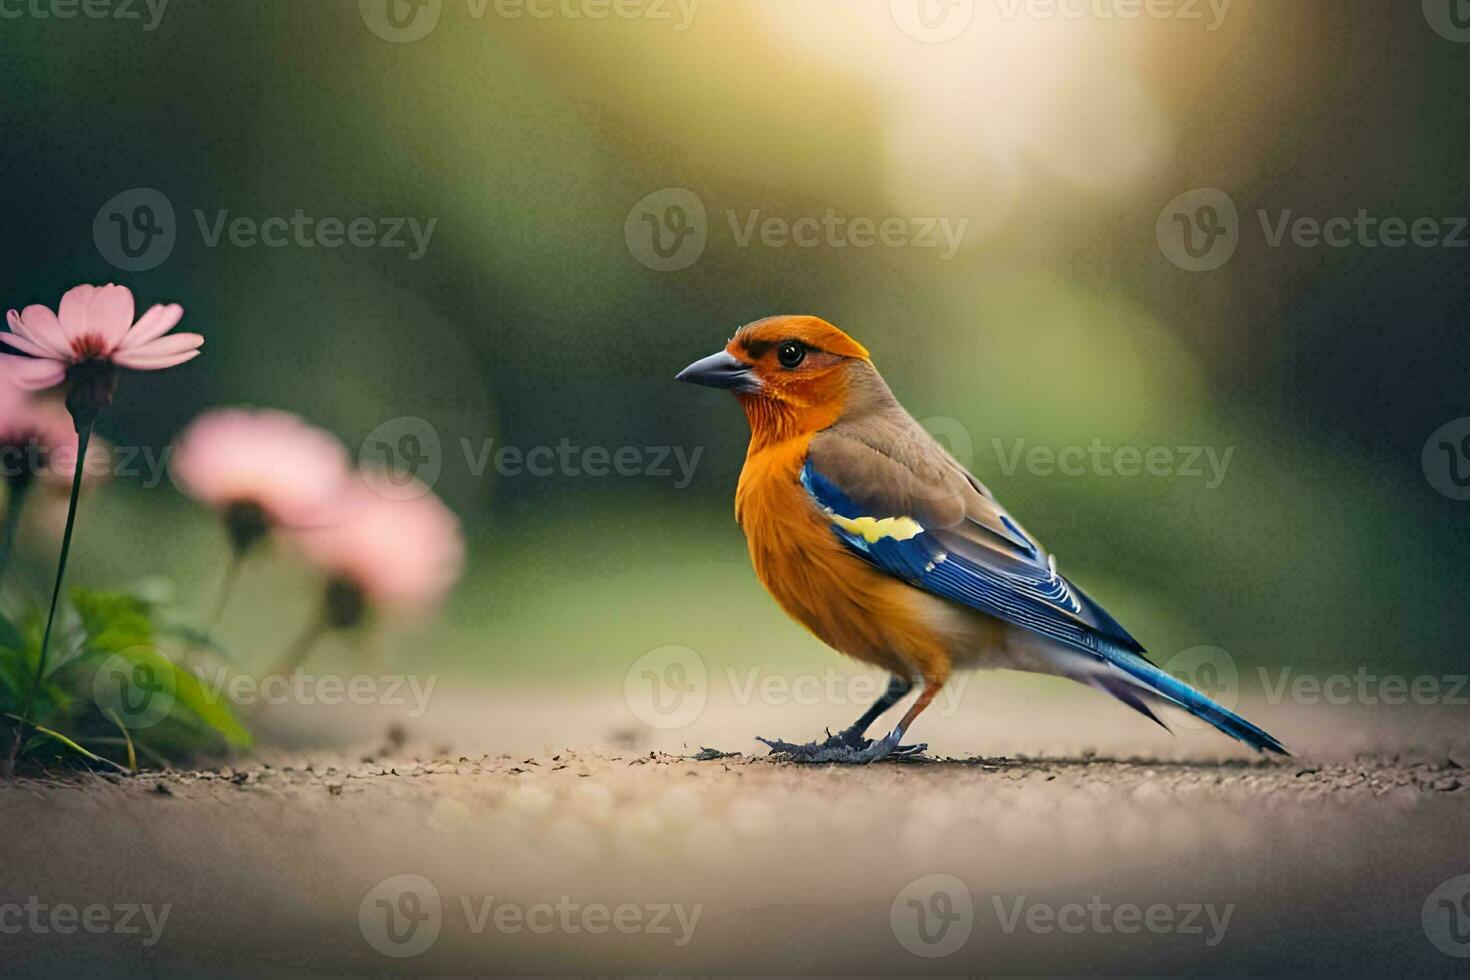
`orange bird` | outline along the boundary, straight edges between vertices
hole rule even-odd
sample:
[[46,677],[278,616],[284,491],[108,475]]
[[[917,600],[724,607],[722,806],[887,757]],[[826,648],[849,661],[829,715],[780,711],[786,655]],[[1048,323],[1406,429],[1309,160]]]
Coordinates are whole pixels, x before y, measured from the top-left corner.
[[[723,350],[687,366],[676,379],[733,391],[747,414],[752,435],[734,503],[757,576],[783,609],[830,647],[891,673],[889,688],[855,723],[823,742],[802,745],[762,739],[774,749],[808,761],[866,762],[919,752],[928,746],[899,744],[916,718],[936,697],[955,668],[1007,668],[1065,676],[1104,691],[1162,725],[1150,705],[1165,704],[1186,710],[1258,750],[1286,751],[1272,736],[1164,672],[1143,656],[1144,650],[1108,613],[1057,571],[1055,559],[998,504],[986,487],[955,460],[902,408],[871,362],[868,351],[840,329],[815,316],[776,316],[742,326]],[[909,693],[917,680],[924,687],[891,734],[877,741],[864,736],[875,720]]]

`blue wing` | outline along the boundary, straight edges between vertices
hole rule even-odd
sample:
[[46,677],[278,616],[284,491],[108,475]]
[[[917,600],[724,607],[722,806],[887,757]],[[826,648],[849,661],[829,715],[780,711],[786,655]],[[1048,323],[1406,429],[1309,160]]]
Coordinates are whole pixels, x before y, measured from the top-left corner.
[[1067,645],[1097,654],[1105,645],[1141,652],[1143,648],[1104,610],[1057,572],[1055,564],[1008,515],[996,508],[998,517],[1019,549],[997,552],[976,537],[973,529],[924,527],[920,519],[896,528],[896,533],[864,533],[865,520],[881,516],[868,513],[808,460],[801,473],[802,484],[817,505],[834,517],[833,531],[851,551],[883,570],[918,587]]
[[[904,484],[885,502],[870,478],[861,504],[809,457],[801,473],[801,483],[814,503],[828,515],[834,535],[855,554],[886,573],[927,591],[1057,642],[1066,647],[1121,670],[1125,676],[1106,674],[1094,683],[1157,722],[1140,693],[1184,709],[1256,749],[1287,754],[1277,739],[1158,668],[1143,655],[1143,647],[1094,601],[1057,572],[1055,562],[995,501],[983,487],[955,464],[948,476],[959,507],[942,491],[916,495]],[[842,461],[872,448],[833,447],[827,456],[835,469],[853,470]],[[872,459],[862,459],[870,470]]]

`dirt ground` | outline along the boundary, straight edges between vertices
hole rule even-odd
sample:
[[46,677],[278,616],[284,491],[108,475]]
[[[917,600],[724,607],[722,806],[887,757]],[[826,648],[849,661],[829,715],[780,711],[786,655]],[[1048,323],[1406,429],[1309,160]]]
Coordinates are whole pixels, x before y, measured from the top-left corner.
[[[1100,974],[1291,973],[1463,975],[1470,949],[1470,878],[1470,783],[1470,734],[1463,709],[1242,706],[1297,751],[1290,760],[1261,759],[1212,733],[1185,728],[1174,738],[1081,690],[1035,700],[1005,693],[925,726],[929,759],[861,768],[795,765],[764,758],[753,734],[811,737],[832,721],[830,708],[712,704],[685,730],[661,733],[632,724],[625,704],[601,695],[457,694],[417,720],[382,711],[286,713],[256,719],[280,745],[238,765],[131,777],[28,779],[0,788],[0,949],[13,975],[211,975],[549,973],[849,974],[1076,973]],[[702,746],[740,755],[696,759]]]

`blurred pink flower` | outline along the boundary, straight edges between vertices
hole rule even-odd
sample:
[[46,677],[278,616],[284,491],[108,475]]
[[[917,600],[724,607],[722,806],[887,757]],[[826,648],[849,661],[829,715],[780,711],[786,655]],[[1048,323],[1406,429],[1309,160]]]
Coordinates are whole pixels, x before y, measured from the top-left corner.
[[464,568],[465,548],[460,523],[456,515],[424,486],[420,495],[405,499],[390,499],[374,492],[361,476],[348,482],[348,491],[337,506],[337,517],[326,526],[302,533],[298,538],[308,558],[333,578],[356,588],[370,605],[410,616],[430,612],[457,582]]
[[183,310],[178,304],[154,305],[134,323],[134,298],[128,287],[111,284],[103,286],[79,285],[64,293],[57,313],[42,305],[32,305],[19,312],[10,309],[7,318],[11,333],[0,333],[0,341],[27,356],[0,353],[0,368],[17,387],[29,390],[47,389],[65,381],[69,369],[88,362],[102,362],[133,370],[159,370],[177,365],[196,357],[205,338],[195,333],[168,334],[181,318]]
[[54,476],[70,482],[77,462],[78,438],[70,416],[59,403],[37,399],[0,381],[0,475],[9,481],[25,480],[35,475]]
[[[232,408],[206,412],[189,425],[175,444],[170,461],[171,474],[180,491],[224,513],[233,530],[257,536],[272,527],[304,528],[330,518],[326,508],[341,498],[349,478],[347,451],[334,436],[285,411]],[[234,526],[241,520],[257,522],[253,528]],[[254,540],[239,542],[247,546]]]

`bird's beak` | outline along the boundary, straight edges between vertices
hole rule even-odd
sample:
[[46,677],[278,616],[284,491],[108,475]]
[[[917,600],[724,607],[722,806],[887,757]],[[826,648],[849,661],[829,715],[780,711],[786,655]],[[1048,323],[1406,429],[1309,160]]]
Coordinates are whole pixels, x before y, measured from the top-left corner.
[[675,380],[746,393],[753,393],[759,390],[760,384],[753,372],[752,366],[744,362],[723,350],[696,361],[678,373]]

